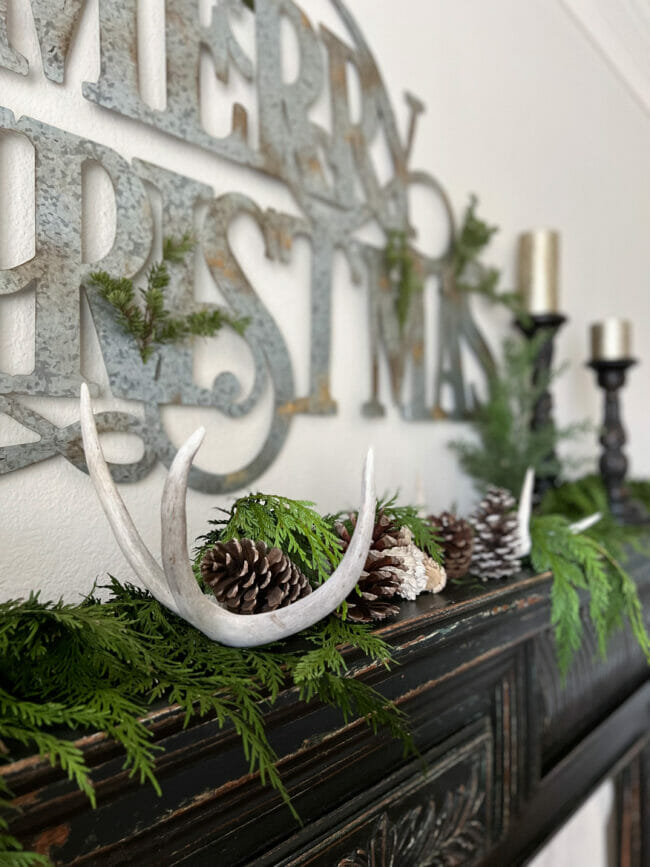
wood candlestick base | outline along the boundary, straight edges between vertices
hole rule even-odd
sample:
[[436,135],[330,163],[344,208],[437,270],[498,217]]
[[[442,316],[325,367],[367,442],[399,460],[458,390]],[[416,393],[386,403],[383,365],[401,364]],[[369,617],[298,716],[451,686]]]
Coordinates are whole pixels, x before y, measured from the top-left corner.
[[[555,336],[567,319],[564,315],[557,313],[547,313],[545,314],[529,314],[525,321],[516,320],[516,325],[528,340],[533,340],[541,333],[546,334],[546,338],[542,344],[535,360],[533,376],[533,383],[537,384],[542,378],[547,378],[551,370],[553,360]],[[553,400],[549,390],[545,389],[538,399],[535,405],[531,422],[531,428],[536,431],[553,423]],[[547,491],[556,485],[557,481],[556,476],[546,476],[541,478],[537,476],[535,480],[534,499],[535,504],[539,504]],[[547,456],[551,461],[556,459],[556,453],[552,452]]]
[[615,519],[621,523],[630,524],[646,523],[650,518],[642,505],[630,499],[624,483],[628,467],[628,461],[623,449],[627,440],[621,417],[619,392],[625,383],[627,370],[636,363],[636,359],[606,360],[592,360],[588,365],[596,372],[598,384],[604,391],[604,414],[603,427],[599,440],[604,449],[600,459],[600,470],[607,494],[610,509]]

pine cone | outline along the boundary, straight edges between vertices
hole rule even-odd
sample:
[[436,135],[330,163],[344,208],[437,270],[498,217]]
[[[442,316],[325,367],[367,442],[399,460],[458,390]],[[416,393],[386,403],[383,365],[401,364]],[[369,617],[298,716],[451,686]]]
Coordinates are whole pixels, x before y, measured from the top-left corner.
[[514,512],[515,500],[509,492],[492,486],[470,518],[475,534],[471,571],[484,580],[508,577],[518,572],[521,566],[519,557],[520,541],[517,518]]
[[[398,592],[401,584],[400,575],[402,564],[398,558],[384,553],[386,549],[397,547],[399,530],[387,516],[381,513],[376,520],[370,549],[358,583],[359,593],[356,587],[347,598],[347,618],[354,622],[370,622],[374,620],[382,620],[397,614],[400,608],[390,601]],[[344,523],[339,523],[335,527],[341,539],[342,551],[346,551],[351,539],[351,535]],[[356,516],[349,516],[352,526],[356,526]]]
[[429,559],[422,550],[414,544],[412,532],[408,526],[403,526],[400,530],[397,541],[398,546],[385,549],[385,555],[396,558],[399,562],[401,567],[394,570],[399,582],[398,596],[405,599],[414,600],[426,589],[427,583],[426,560]]
[[447,577],[451,580],[463,577],[468,571],[471,563],[474,546],[474,532],[471,525],[465,520],[446,511],[437,516],[432,515],[428,518],[440,538],[444,556],[444,564]]
[[230,611],[244,615],[272,611],[286,606],[310,593],[311,588],[307,578],[281,550],[275,547],[269,549],[264,542],[245,539],[235,539],[217,544],[205,553],[201,563],[201,575],[214,593],[218,602]]

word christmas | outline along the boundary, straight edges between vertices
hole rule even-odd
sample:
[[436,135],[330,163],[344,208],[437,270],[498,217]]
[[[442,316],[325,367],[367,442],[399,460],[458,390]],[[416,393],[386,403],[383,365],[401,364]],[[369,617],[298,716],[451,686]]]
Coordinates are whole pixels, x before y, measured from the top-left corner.
[[[454,235],[454,217],[446,195],[434,177],[408,167],[418,116],[424,106],[407,94],[412,120],[406,142],[399,134],[390,101],[373,57],[355,20],[340,0],[330,0],[350,38],[344,41],[324,26],[316,28],[292,0],[254,0],[218,0],[207,27],[200,23],[199,0],[166,0],[166,108],[158,112],[143,101],[138,88],[136,0],[99,0],[101,70],[98,82],[83,84],[83,96],[92,103],[284,182],[297,203],[302,217],[262,210],[250,197],[234,192],[218,195],[208,186],[138,159],[128,162],[112,149],[0,107],[0,129],[26,136],[36,151],[36,254],[30,261],[0,273],[0,295],[35,290],[35,365],[30,375],[0,375],[0,410],[40,436],[39,441],[0,448],[0,473],[10,472],[58,454],[85,470],[78,423],[58,428],[21,402],[20,395],[77,398],[83,379],[80,364],[80,291],[88,301],[114,396],[144,403],[144,418],[118,411],[98,415],[99,430],[136,433],[144,443],[144,456],[135,463],[111,467],[117,482],[141,479],[159,459],[169,467],[176,451],[161,422],[160,407],[167,404],[209,407],[237,419],[255,408],[270,379],[275,399],[272,420],[260,451],[246,467],[222,476],[193,468],[189,484],[208,493],[223,493],[243,487],[260,475],[281,450],[294,414],[332,414],[337,410],[329,385],[332,263],[336,249],[345,252],[355,281],[365,280],[369,291],[368,325],[371,335],[371,392],[363,413],[381,416],[379,361],[383,352],[389,361],[391,395],[407,420],[465,417],[472,407],[461,368],[461,343],[465,343],[484,367],[490,364],[489,353],[463,297],[444,278],[449,249],[435,258],[409,244],[408,257],[421,285],[431,275],[441,276],[438,347],[433,406],[427,406],[424,293],[412,293],[404,322],[395,312],[396,279],[384,251],[354,238],[361,228],[375,221],[389,236],[415,238],[409,222],[408,195],[410,185],[425,186],[443,206],[451,246]],[[209,390],[193,382],[191,344],[162,345],[144,363],[134,340],[121,328],[114,311],[89,278],[98,269],[129,278],[141,272],[152,248],[154,229],[147,183],[158,189],[163,205],[163,234],[171,238],[191,234],[228,306],[228,313],[249,321],[244,335],[255,363],[254,385],[243,397],[238,379],[230,371],[219,374]],[[288,262],[295,237],[307,237],[312,245],[309,393],[296,395],[291,360],[281,331],[252,286],[228,243],[228,227],[240,214],[248,214],[260,226],[268,258]],[[200,123],[199,59],[203,50],[210,52],[217,78],[225,83],[233,69],[256,86],[259,145],[250,144],[247,108],[234,103],[230,134],[220,139],[209,134]],[[82,262],[81,239],[82,167],[89,160],[98,162],[113,181],[117,230],[111,251],[92,267]],[[85,0],[31,0],[45,76],[55,84],[64,81],[66,57]],[[176,265],[166,300],[174,314],[211,309],[193,299],[193,263]],[[9,43],[5,3],[0,3],[0,67],[25,75],[28,63]],[[298,48],[298,74],[290,84],[282,78],[282,20],[293,28]],[[254,16],[256,62],[245,53],[231,28],[235,16]],[[392,166],[391,180],[381,183],[370,149],[379,135],[385,139]],[[310,118],[309,111],[325,87],[329,87],[332,128],[325,129]],[[352,116],[347,67],[355,69],[361,86],[361,107]],[[443,409],[440,394],[448,385],[452,406]],[[199,228],[195,226],[197,206],[208,204]]]

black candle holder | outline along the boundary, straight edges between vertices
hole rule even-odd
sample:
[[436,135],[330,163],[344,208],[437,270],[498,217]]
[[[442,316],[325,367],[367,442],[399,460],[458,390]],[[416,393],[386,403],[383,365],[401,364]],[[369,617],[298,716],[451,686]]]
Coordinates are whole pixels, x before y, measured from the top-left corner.
[[617,360],[593,360],[587,364],[596,372],[598,384],[604,391],[604,418],[602,431],[599,440],[604,449],[600,459],[600,471],[605,487],[611,513],[618,522],[626,524],[648,523],[649,516],[642,505],[630,499],[624,483],[629,463],[623,450],[626,440],[626,434],[622,423],[619,396],[619,391],[625,383],[627,370],[637,363],[634,358]]
[[[537,384],[540,380],[548,379],[551,369],[553,360],[555,335],[567,320],[567,316],[557,313],[546,313],[544,314],[526,314],[526,319],[517,319],[515,324],[519,329],[529,340],[534,340],[540,333],[547,334],[546,339],[542,341],[534,364],[533,383]],[[553,403],[552,396],[549,390],[545,389],[538,399],[534,407],[531,422],[531,430],[538,430],[553,423]],[[540,502],[546,492],[557,484],[557,475],[551,475],[540,478],[536,476],[533,499],[536,504]],[[548,460],[553,462],[557,460],[555,451],[548,454]]]

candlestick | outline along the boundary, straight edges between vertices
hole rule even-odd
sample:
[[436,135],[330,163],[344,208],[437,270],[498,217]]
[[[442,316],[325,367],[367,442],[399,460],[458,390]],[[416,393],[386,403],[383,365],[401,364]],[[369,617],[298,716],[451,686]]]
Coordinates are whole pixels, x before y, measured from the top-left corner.
[[609,318],[600,323],[593,324],[590,329],[591,355],[592,361],[609,361],[624,360],[632,358],[632,333],[631,324],[627,321],[615,318]]
[[[623,449],[626,442],[626,434],[621,418],[619,391],[625,383],[627,370],[637,362],[630,357],[606,358],[595,357],[587,364],[596,372],[598,384],[604,391],[604,418],[602,430],[599,440],[603,448],[600,460],[600,470],[606,490],[611,513],[618,522],[626,524],[639,524],[648,522],[648,515],[642,505],[630,499],[625,484],[628,462]],[[592,354],[599,355],[609,347],[613,351],[629,353],[630,347],[629,323],[622,323],[627,325],[627,342],[610,343],[602,342],[603,335],[607,336],[607,329],[595,331],[601,326],[592,326]]]
[[[515,320],[515,324],[529,340],[534,340],[540,332],[546,335],[540,346],[534,363],[533,384],[549,380],[553,361],[555,336],[567,319],[564,315],[557,313],[548,313],[544,314],[532,314],[522,319]],[[545,389],[535,403],[530,426],[532,430],[539,430],[554,424],[553,415],[553,400],[549,389]],[[557,476],[553,474],[543,477],[536,476],[533,500],[536,505],[540,503],[545,493],[557,484]],[[553,464],[558,460],[553,449],[547,456],[548,463]]]
[[534,315],[543,315],[559,312],[559,249],[560,237],[558,231],[547,229],[525,232],[519,237],[518,282],[525,310]]

